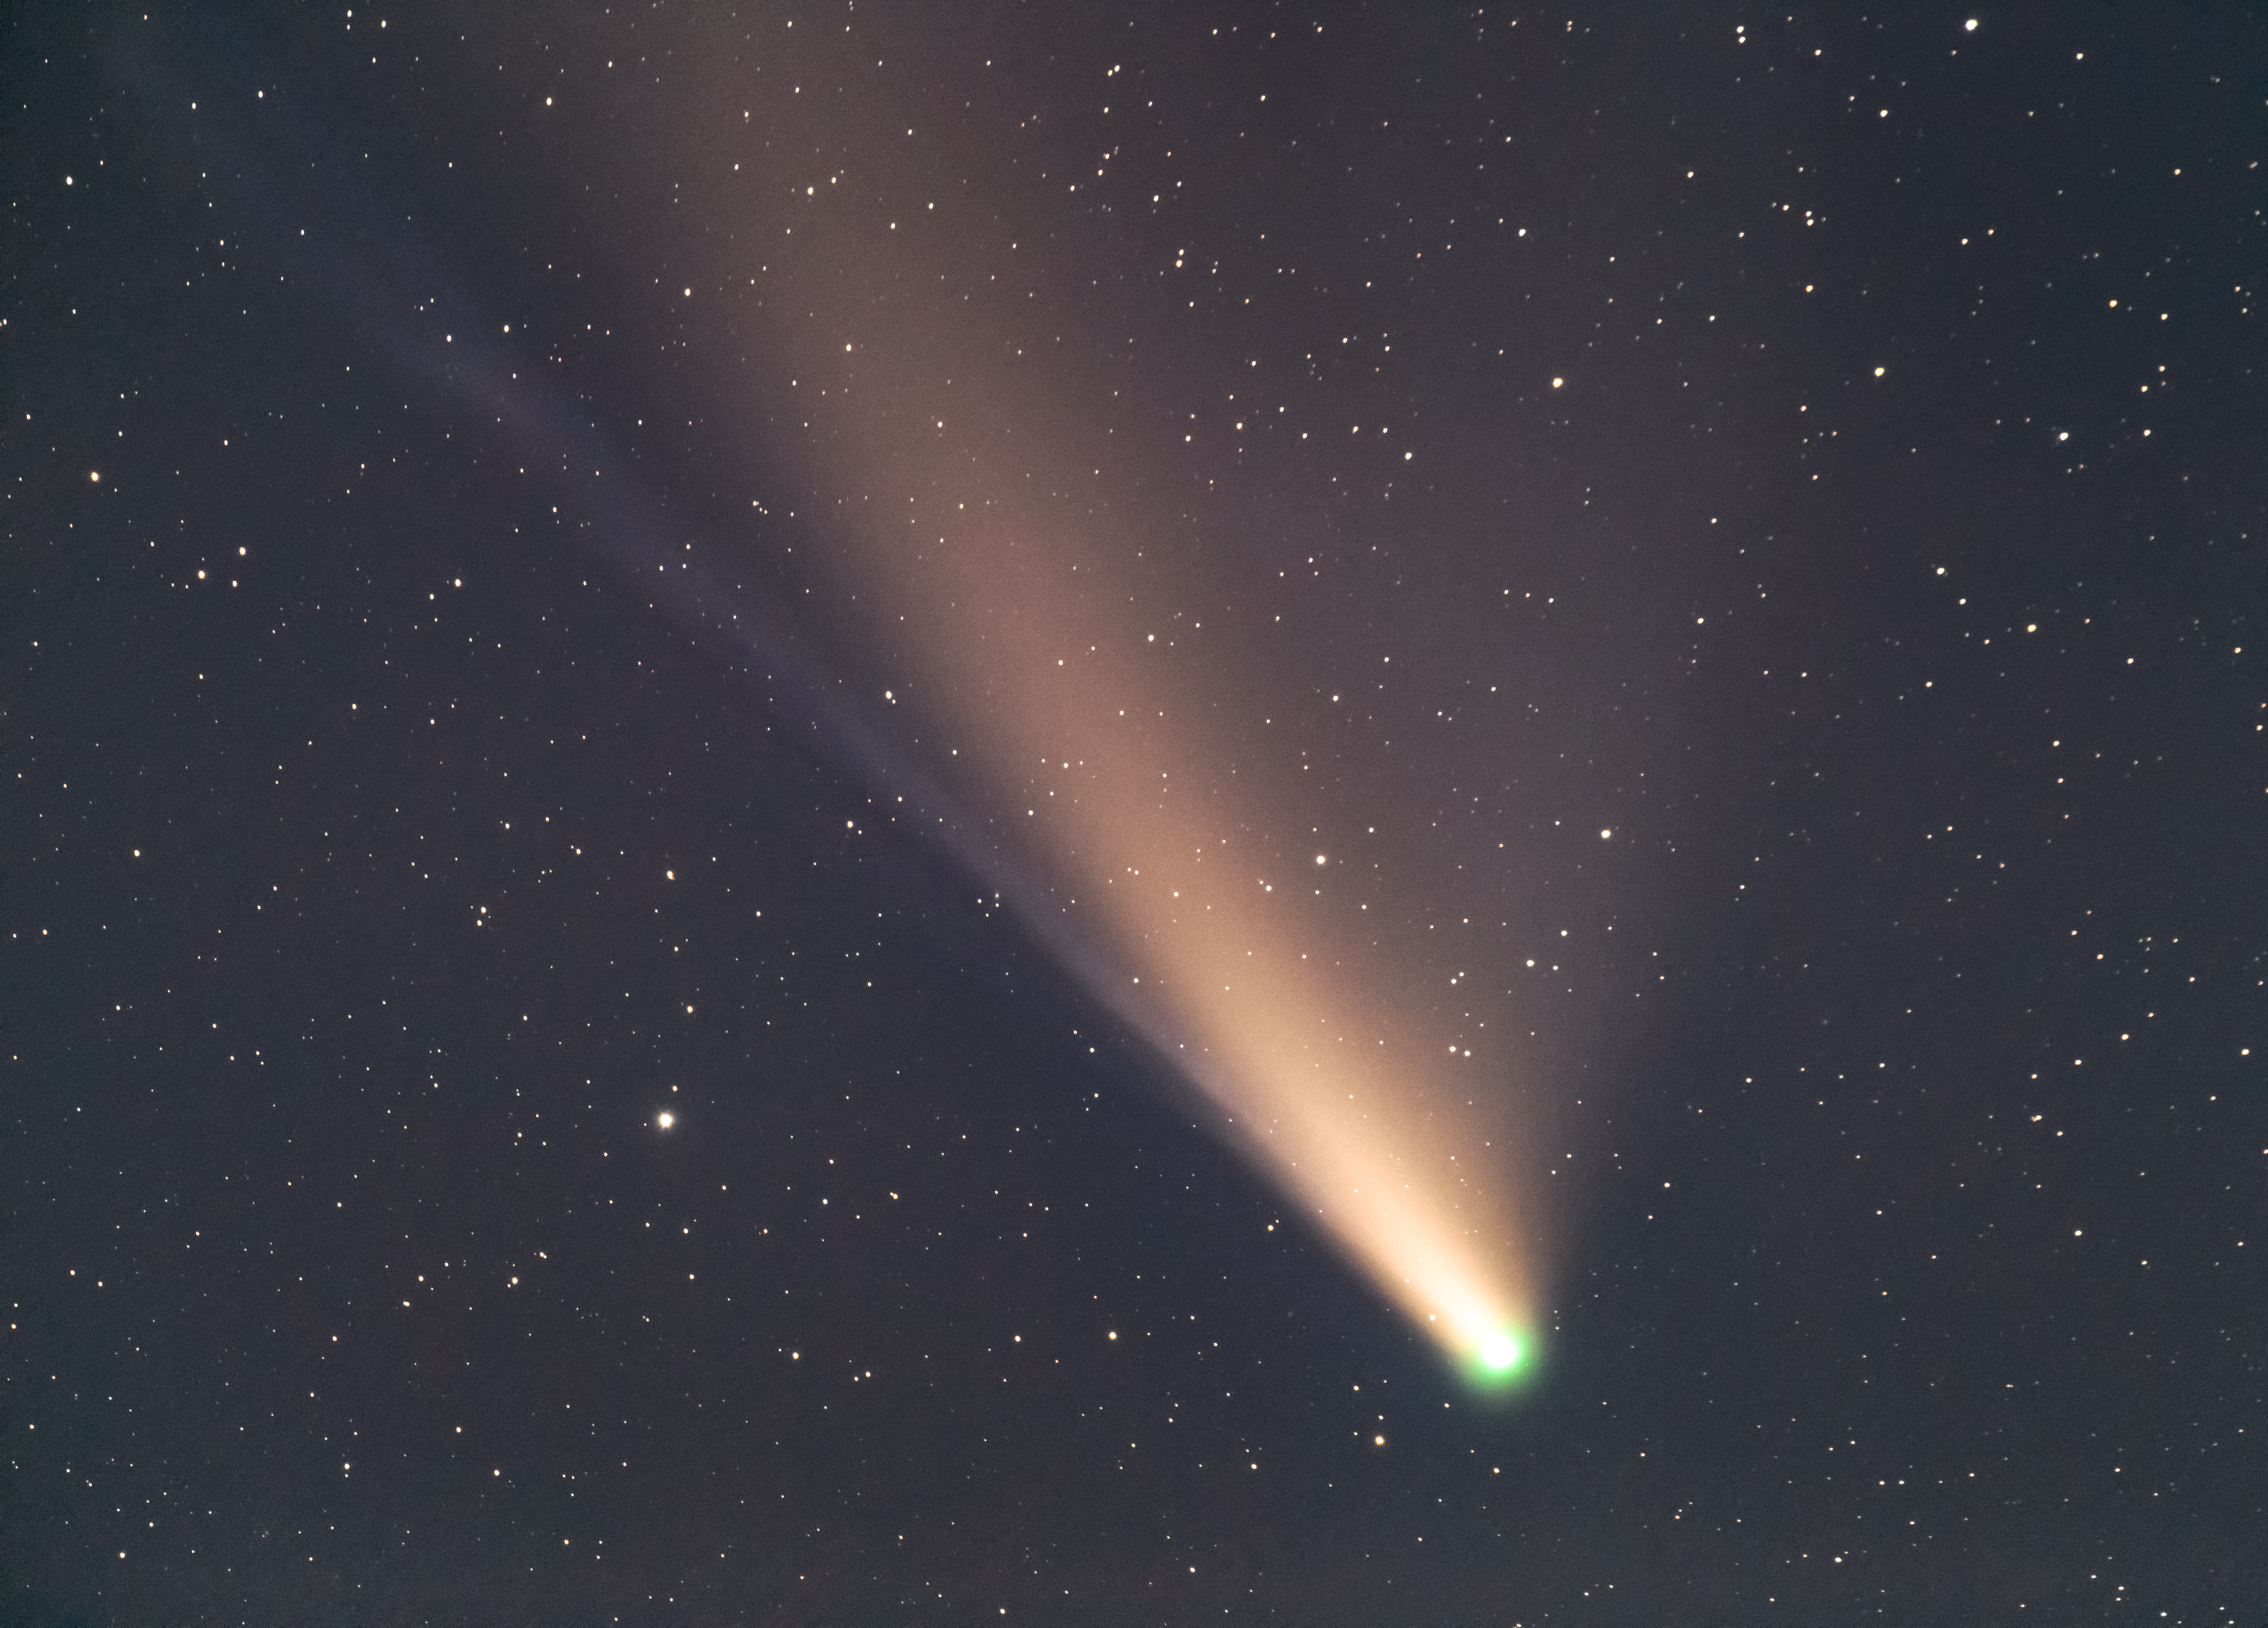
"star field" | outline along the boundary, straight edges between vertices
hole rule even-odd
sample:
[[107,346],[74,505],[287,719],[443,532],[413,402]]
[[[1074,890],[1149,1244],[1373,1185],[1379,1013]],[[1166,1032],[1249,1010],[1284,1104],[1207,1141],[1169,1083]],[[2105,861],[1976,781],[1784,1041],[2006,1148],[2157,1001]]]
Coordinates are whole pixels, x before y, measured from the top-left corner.
[[[2264,1600],[2268,686],[2262,661],[2262,19],[2250,10],[1460,9],[364,5],[28,6],[4,33],[5,301],[0,301],[0,1076],[8,1247],[0,1253],[0,1619],[26,1623],[1078,1621],[1081,1623],[2254,1622]],[[1525,1318],[1469,1343],[1517,1384],[1482,1385],[1313,1165],[1322,1124]]]

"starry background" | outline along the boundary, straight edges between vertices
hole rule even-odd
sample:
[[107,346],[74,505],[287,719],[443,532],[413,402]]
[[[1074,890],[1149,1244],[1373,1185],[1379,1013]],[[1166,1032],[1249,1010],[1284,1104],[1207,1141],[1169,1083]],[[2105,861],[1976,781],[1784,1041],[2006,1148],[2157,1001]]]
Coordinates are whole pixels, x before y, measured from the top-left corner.
[[[25,5],[4,23],[2,1122],[0,1618],[25,1623],[2268,1621],[2268,1112],[2261,340],[2268,38],[2257,10],[1349,7],[851,8]],[[852,298],[1033,352],[1066,445],[1121,460],[1160,601],[1290,624],[1271,672],[1400,660],[1411,677],[1303,746],[1399,816],[1410,850],[1499,857],[1381,906],[1425,924],[1484,897],[1512,920],[1473,953],[1551,975],[1519,1002],[1552,1234],[1544,1371],[1514,1404],[1482,1398],[1190,1113],[1177,1084],[895,795],[842,700],[894,659],[853,637],[825,556],[848,503],[781,389],[799,289],[839,270]],[[866,243],[940,197],[954,235],[862,283]],[[1440,728],[1419,768],[1391,769],[1382,743]]]

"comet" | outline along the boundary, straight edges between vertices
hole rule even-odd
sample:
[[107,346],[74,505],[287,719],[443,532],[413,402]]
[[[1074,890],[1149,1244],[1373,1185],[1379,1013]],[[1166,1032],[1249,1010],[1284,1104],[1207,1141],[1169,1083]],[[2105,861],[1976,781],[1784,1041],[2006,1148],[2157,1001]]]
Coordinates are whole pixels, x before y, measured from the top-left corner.
[[[670,318],[746,336],[716,349],[748,360],[706,380],[728,439],[762,449],[769,487],[755,506],[798,514],[809,621],[867,707],[875,737],[952,811],[957,854],[1008,900],[1031,932],[1192,1089],[1211,1121],[1410,1321],[1476,1382],[1507,1384],[1535,1371],[1546,1253],[1521,1109],[1529,1094],[1495,968],[1459,965],[1434,924],[1498,855],[1462,854],[1433,835],[1394,770],[1332,777],[1314,772],[1329,689],[1303,676],[1360,661],[1383,671],[1392,647],[1285,643],[1256,562],[1283,542],[1223,534],[1209,553],[1187,548],[1175,502],[1182,434],[1140,436],[1104,419],[1113,401],[1195,399],[1173,363],[1101,372],[1052,314],[1043,343],[1027,297],[990,300],[1022,240],[994,242],[945,210],[821,209],[787,154],[866,151],[871,136],[811,98],[755,108],[731,99],[735,188],[707,218],[716,243],[762,242],[758,263],[688,264],[678,284],[712,290]],[[906,113],[922,144],[873,148],[867,182],[887,188],[898,165],[990,179],[975,190],[1011,210],[1022,173],[980,142],[954,146],[959,107]],[[1089,354],[1125,344],[1094,334]]]
[[[764,450],[756,514],[791,513],[808,597],[766,599],[758,553],[784,529],[752,530],[748,568],[733,574],[688,559],[613,445],[570,401],[525,379],[506,341],[365,320],[400,366],[439,379],[558,465],[591,516],[594,539],[657,603],[755,657],[858,766],[930,812],[958,860],[1009,901],[1028,930],[1186,1084],[1211,1122],[1392,1305],[1477,1385],[1512,1386],[1537,1370],[1548,1248],[1531,1166],[1530,1086],[1501,980],[1433,931],[1505,857],[1462,851],[1437,830],[1403,770],[1314,773],[1341,694],[1322,679],[1335,667],[1391,664],[1397,652],[1329,637],[1286,641],[1256,565],[1284,540],[1224,537],[1215,560],[1189,549],[1173,499],[1173,438],[1120,437],[1097,413],[1122,375],[1036,357],[1025,306],[984,311],[902,298],[911,288],[990,286],[959,244],[850,211],[797,215],[794,232],[723,211],[715,243],[763,239],[762,282],[738,262],[683,271],[711,293],[671,317],[743,336],[707,349],[748,361],[705,381],[728,442]],[[747,196],[780,195],[790,155],[843,143],[815,99],[733,124]],[[338,280],[366,313],[406,308],[380,273],[339,255]],[[1143,387],[1165,401],[1188,387],[1160,363]],[[944,138],[922,151],[983,167]]]

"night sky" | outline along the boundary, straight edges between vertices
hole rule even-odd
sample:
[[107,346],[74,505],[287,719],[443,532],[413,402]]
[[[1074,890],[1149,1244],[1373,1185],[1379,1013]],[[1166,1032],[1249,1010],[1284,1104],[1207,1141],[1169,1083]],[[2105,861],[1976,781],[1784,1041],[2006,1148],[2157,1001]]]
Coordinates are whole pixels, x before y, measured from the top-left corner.
[[[0,1621],[19,1624],[2223,1623],[2268,1623],[2268,19],[2253,5],[1942,8],[572,4],[24,4],[0,18]],[[1365,1229],[1318,1199],[1273,1130],[1329,1096],[1329,1123],[1447,1229],[1531,1342],[1519,1384],[1482,1386]],[[1246,1065],[1328,1043],[1373,1072],[1344,1094]],[[1278,981],[1206,983],[1235,954]]]

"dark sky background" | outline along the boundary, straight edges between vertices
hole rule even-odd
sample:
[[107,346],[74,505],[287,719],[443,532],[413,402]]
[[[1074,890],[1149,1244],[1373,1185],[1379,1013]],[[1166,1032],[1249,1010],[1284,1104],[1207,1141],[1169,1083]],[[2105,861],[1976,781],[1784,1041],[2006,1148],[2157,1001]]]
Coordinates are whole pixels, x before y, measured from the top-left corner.
[[[2268,262],[2268,31],[2257,7],[1276,7],[121,6],[28,3],[0,20],[0,709],[1,1620],[31,1624],[882,1623],[2268,1622],[2267,468],[2258,278]],[[1195,1112],[1177,1076],[1001,900],[988,808],[924,743],[983,710],[894,721],[872,698],[919,660],[862,617],[858,506],[900,502],[896,431],[952,375],[985,428],[971,488],[1091,536],[1156,614],[1230,630],[1189,657],[1222,763],[1323,765],[1332,801],[1397,820],[1373,906],[1416,939],[1478,900],[1508,924],[1469,947],[1529,1033],[1512,1092],[1545,1257],[1543,1366],[1514,1399],[1484,1396]],[[1408,679],[1273,735],[1249,718],[1390,659]]]

